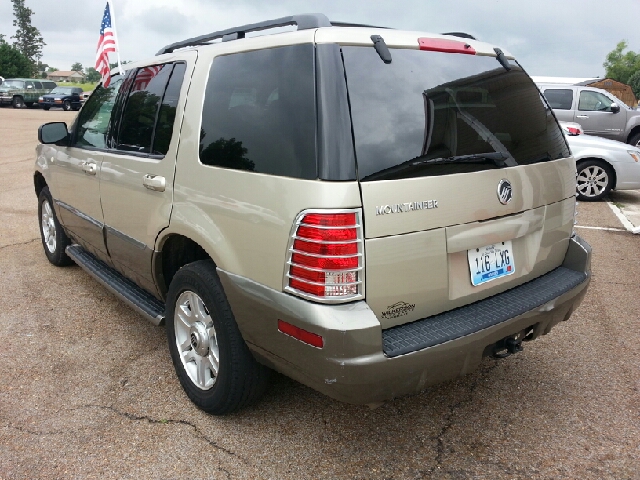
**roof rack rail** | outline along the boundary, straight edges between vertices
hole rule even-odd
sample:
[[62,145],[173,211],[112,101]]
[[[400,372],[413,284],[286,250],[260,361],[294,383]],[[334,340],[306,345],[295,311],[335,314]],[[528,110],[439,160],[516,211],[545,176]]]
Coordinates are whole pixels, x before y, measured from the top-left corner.
[[328,18],[323,14],[303,14],[284,17],[263,22],[235,27],[192,38],[171,44],[158,51],[156,55],[170,53],[177,49],[192,46],[203,45],[220,38],[224,41],[244,38],[246,33],[268,29],[293,25],[297,25],[298,30],[302,30],[333,26]]
[[475,37],[469,34],[462,32],[448,32],[446,33],[442,33],[442,35],[455,36],[461,38],[465,38],[474,40],[478,40]]
[[387,27],[375,25],[365,24],[352,23],[335,21],[331,21],[331,25],[335,27],[363,27],[374,28],[391,29],[391,27]]

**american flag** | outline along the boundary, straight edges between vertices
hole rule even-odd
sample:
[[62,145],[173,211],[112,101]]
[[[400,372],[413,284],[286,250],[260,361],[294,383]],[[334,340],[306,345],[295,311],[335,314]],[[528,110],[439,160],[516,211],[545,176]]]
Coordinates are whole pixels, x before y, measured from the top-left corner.
[[101,74],[103,87],[108,87],[110,80],[110,70],[108,53],[116,52],[116,43],[115,30],[112,26],[110,7],[109,2],[107,2],[104,12],[100,30],[100,35],[98,45],[97,44],[95,69]]
[[143,68],[139,70],[136,76],[134,84],[133,91],[137,91],[146,89],[151,80],[159,73],[163,66],[160,65],[156,66],[152,66]]

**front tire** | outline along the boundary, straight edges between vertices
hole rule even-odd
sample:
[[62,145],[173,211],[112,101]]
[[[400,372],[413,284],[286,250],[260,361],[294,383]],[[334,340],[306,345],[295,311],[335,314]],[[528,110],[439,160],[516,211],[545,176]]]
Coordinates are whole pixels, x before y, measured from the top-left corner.
[[166,329],[170,353],[179,380],[188,397],[202,410],[215,415],[224,415],[238,410],[252,403],[261,397],[267,385],[269,370],[255,360],[241,336],[212,261],[196,261],[182,268],[173,278],[167,296]]
[[631,136],[629,140],[629,144],[637,148],[640,148],[640,132],[638,132]]
[[594,159],[581,162],[577,167],[577,199],[581,201],[597,201],[601,199],[609,193],[613,186],[614,178],[614,173],[612,167],[604,161]]
[[53,202],[48,187],[44,187],[39,196],[38,214],[41,238],[44,252],[51,264],[58,266],[66,266],[74,263],[66,253],[65,249],[71,243],[64,230],[58,220],[53,207]]
[[65,100],[63,103],[63,110],[66,111],[70,111],[71,109],[71,104],[69,100]]
[[12,104],[13,108],[23,108],[24,104],[24,101],[22,97],[20,96],[15,96],[14,98],[13,96]]
[[43,110],[48,111],[50,108],[50,106],[43,106],[43,108],[42,106]]

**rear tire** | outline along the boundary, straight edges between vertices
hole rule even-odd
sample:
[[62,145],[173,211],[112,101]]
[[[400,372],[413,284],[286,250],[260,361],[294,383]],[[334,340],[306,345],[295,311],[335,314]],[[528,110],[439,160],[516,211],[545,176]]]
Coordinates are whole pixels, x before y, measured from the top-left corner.
[[42,106],[43,110],[48,111],[50,108],[50,106],[43,106],[43,108]]
[[39,196],[38,214],[41,238],[45,254],[51,263],[56,266],[67,266],[74,263],[66,253],[66,248],[71,242],[58,220],[53,207],[53,202],[48,187],[44,187]]
[[22,108],[24,105],[24,101],[22,97],[20,96],[14,96],[12,102],[13,109],[14,108]]
[[586,160],[578,164],[577,169],[577,199],[581,201],[597,201],[601,199],[609,193],[613,186],[614,178],[614,172],[611,166],[602,160],[593,159],[591,160]]
[[71,109],[71,104],[69,100],[65,100],[63,103],[63,110],[66,111],[70,111]]
[[169,349],[178,378],[187,395],[199,408],[211,414],[222,415],[236,411],[258,400],[266,388],[270,371],[254,359],[242,337],[234,318],[212,261],[205,260],[191,263],[179,270],[172,280],[167,296],[166,329]]

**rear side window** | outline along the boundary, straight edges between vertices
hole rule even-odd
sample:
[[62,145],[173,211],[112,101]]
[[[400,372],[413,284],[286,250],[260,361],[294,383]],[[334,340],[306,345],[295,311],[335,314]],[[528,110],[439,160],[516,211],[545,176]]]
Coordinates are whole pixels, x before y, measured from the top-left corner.
[[207,165],[285,176],[308,179],[317,179],[316,142],[316,120],[314,66],[314,49],[310,43],[217,57],[212,64],[203,107],[202,126],[200,146],[200,161]]
[[56,87],[56,85],[54,82],[46,81],[43,83],[45,89],[52,89]]
[[142,153],[151,153],[154,129],[163,97],[173,69],[173,63],[163,65],[151,66],[138,69],[132,81],[132,85],[127,98],[121,120],[117,144],[117,149]]
[[350,99],[359,177],[362,181],[452,174],[522,165],[569,157],[568,147],[553,115],[541,99],[539,91],[520,66],[513,62],[509,71],[502,67],[495,57],[467,55],[394,48],[391,52],[392,63],[386,65],[372,47],[343,47],[343,54]]
[[566,110],[570,110],[572,105],[573,99],[573,90],[569,89],[544,89],[544,94],[551,108],[555,109]]

